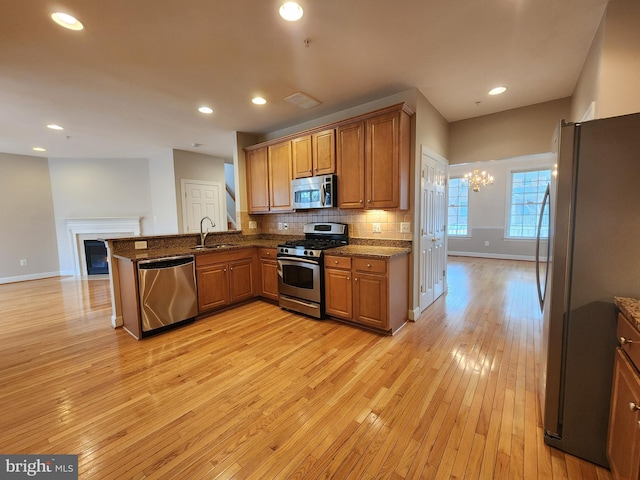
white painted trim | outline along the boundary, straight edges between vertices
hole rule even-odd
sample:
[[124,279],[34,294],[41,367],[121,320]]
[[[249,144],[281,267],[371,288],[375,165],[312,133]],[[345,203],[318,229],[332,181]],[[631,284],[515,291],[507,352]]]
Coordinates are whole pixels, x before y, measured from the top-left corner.
[[531,261],[535,261],[535,256],[519,255],[499,254],[472,252],[448,251],[448,256],[456,256],[467,257],[482,258],[497,259],[514,260]]
[[65,227],[68,233],[71,250],[73,254],[74,268],[73,272],[68,274],[76,276],[87,276],[85,252],[83,247],[82,247],[84,240],[93,240],[106,237],[113,238],[128,236],[140,236],[141,232],[140,223],[141,217],[97,217],[95,218],[72,218],[62,219],[65,223]]
[[419,306],[410,311],[409,309],[408,315],[408,319],[415,322],[420,316],[420,308]]
[[54,272],[45,272],[33,274],[24,275],[9,277],[0,278],[0,284],[4,284],[20,282],[24,281],[35,280],[54,277],[63,276],[63,274],[59,271]]

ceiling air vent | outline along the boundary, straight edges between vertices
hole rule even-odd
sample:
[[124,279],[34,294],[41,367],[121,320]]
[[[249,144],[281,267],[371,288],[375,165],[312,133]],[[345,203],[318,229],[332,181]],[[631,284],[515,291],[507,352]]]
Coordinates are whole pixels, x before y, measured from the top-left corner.
[[301,92],[297,92],[285,98],[284,100],[292,104],[304,109],[308,109],[316,106],[320,104],[321,102]]

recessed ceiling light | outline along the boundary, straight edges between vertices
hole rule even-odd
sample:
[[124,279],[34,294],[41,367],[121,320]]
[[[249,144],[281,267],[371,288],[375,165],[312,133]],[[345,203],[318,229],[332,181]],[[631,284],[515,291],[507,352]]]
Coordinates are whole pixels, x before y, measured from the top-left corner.
[[38,152],[45,152],[46,150],[45,148],[41,147],[33,147],[32,150]]
[[252,99],[252,103],[256,104],[257,105],[263,105],[267,103],[266,99],[265,99],[262,97],[257,96]]
[[56,124],[49,124],[48,123],[47,128],[54,130],[64,130],[64,128],[63,127]]
[[68,14],[60,12],[55,13],[51,14],[51,18],[59,25],[65,28],[76,31],[83,30],[84,27],[82,23],[74,17]]
[[498,95],[504,93],[507,89],[507,88],[503,86],[499,86],[492,89],[487,93],[490,95]]
[[213,109],[209,107],[205,106],[202,106],[198,108],[199,112],[206,114],[211,114],[213,113]]
[[279,10],[280,16],[284,19],[288,21],[296,21],[300,19],[303,15],[303,9],[298,3],[294,2],[286,2],[281,6]]

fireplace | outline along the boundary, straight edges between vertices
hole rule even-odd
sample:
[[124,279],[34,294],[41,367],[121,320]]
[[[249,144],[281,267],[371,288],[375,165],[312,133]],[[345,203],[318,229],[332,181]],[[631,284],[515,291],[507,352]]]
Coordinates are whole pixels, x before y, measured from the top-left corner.
[[[65,274],[80,276],[94,275],[88,269],[90,259],[87,258],[86,241],[97,241],[106,249],[105,243],[99,239],[110,238],[117,238],[138,236],[141,234],[140,227],[140,217],[99,217],[95,218],[76,218],[64,219],[65,225],[69,235],[71,270],[61,269]],[[101,263],[99,253],[96,263]],[[109,273],[108,264],[105,273]]]
[[89,275],[94,275],[109,274],[109,266],[108,262],[107,249],[104,241],[96,240],[84,240],[84,245],[87,273]]

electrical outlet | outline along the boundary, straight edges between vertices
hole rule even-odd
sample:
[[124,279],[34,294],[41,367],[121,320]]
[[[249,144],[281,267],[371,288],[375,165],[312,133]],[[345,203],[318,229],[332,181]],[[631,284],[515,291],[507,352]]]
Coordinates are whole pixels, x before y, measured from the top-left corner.
[[485,241],[484,244],[484,246],[489,246],[490,244],[490,242],[489,241]]
[[249,221],[249,229],[257,229],[257,222],[255,221]]
[[278,222],[277,227],[278,230],[283,230],[283,224],[282,222]]
[[381,224],[379,223],[373,223],[373,232],[376,233],[381,233]]
[[147,249],[147,241],[135,241],[134,244],[134,249]]
[[283,223],[282,226],[283,226],[283,230],[288,230],[288,223]]
[[400,232],[403,233],[411,233],[410,222],[401,222],[400,227]]
[[20,259],[19,263],[21,267],[22,266],[27,266],[27,259]]

